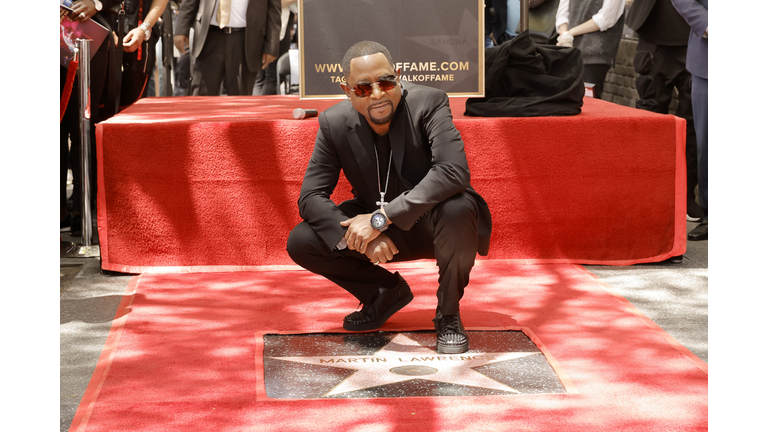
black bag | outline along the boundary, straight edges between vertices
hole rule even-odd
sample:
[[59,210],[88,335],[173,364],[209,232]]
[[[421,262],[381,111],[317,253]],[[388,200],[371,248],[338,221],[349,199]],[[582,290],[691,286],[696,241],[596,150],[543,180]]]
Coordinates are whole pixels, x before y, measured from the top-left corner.
[[580,50],[573,48],[534,44],[527,30],[514,38],[502,44],[485,50],[485,98],[471,98],[466,101],[465,116],[504,117],[564,116],[580,114],[585,90],[583,79],[583,61]]

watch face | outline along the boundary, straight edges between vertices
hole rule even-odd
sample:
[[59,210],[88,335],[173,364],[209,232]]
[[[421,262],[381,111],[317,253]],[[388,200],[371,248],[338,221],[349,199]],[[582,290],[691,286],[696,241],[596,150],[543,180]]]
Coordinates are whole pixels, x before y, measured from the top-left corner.
[[379,229],[385,226],[386,224],[386,218],[383,214],[379,213],[375,213],[372,217],[371,223],[374,228]]

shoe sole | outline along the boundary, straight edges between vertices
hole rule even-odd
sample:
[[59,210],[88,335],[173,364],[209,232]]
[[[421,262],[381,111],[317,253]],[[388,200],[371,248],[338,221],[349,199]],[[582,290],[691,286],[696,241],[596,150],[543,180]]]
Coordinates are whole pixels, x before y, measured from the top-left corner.
[[414,297],[411,291],[408,296],[400,300],[384,313],[377,321],[370,323],[355,325],[357,324],[343,323],[343,329],[350,331],[366,331],[375,330],[381,327],[390,317],[410,303]]
[[458,345],[442,345],[439,343],[437,343],[437,352],[444,354],[459,354],[467,352],[469,348],[468,340],[466,344]]

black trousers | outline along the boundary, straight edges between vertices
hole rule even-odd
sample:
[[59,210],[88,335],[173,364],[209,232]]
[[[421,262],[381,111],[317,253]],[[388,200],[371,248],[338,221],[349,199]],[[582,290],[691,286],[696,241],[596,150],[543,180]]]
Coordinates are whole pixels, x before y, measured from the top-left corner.
[[692,75],[685,69],[687,46],[668,46],[656,45],[640,39],[637,48],[637,53],[633,62],[636,75],[636,82],[639,98],[636,102],[636,108],[662,114],[668,114],[674,90],[678,91],[678,103],[675,115],[686,120],[687,199],[688,215],[698,215],[699,210],[695,200],[695,189],[698,183],[697,143],[691,95],[692,89]]
[[607,73],[611,66],[607,64],[584,64],[583,81],[586,83],[590,83],[594,84],[593,90],[594,98],[600,99],[602,94]]
[[692,93],[693,107],[695,122],[698,152],[697,159],[698,163],[699,195],[703,215],[703,219],[708,221],[708,79],[695,76],[693,76]]
[[[393,224],[384,233],[388,235],[400,251],[391,262],[398,262],[419,259],[435,259],[439,270],[437,294],[437,308],[444,315],[455,315],[459,310],[459,302],[469,281],[469,277],[477,252],[477,229],[478,209],[475,201],[467,192],[462,192],[437,205],[423,216],[409,231],[401,230]],[[342,287],[364,304],[369,303],[378,290],[391,275],[389,271],[372,263],[364,254],[347,249],[343,251],[331,250],[315,233],[307,222],[302,222],[291,231],[287,244],[287,252],[297,264],[310,271],[325,277]],[[341,203],[338,207],[349,217],[372,212],[359,201],[354,199]]]
[[252,95],[256,77],[258,72],[250,72],[245,57],[245,29],[228,34],[222,32],[216,27],[212,25],[206,36],[204,44],[199,56],[195,60],[194,67],[198,73],[192,73],[192,79],[193,96],[201,95],[216,96],[221,95],[221,88],[223,83],[227,95]]
[[[258,73],[255,84],[254,95],[274,95],[278,94],[276,64],[277,66],[277,58],[276,60],[268,64],[267,68]],[[279,45],[278,59],[284,54],[289,51],[291,42],[291,31],[293,20],[293,13],[291,12],[289,16],[289,23],[284,36]]]

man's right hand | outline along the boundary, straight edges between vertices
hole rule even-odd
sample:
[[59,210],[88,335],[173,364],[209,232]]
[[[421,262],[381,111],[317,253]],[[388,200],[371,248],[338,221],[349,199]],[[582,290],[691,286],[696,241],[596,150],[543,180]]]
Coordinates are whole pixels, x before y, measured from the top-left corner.
[[188,36],[182,35],[175,35],[174,38],[174,44],[175,46],[182,55],[186,52],[186,47],[188,46],[189,40]]
[[399,253],[399,251],[392,240],[384,233],[380,233],[378,237],[369,243],[365,253],[368,258],[376,265],[387,262],[392,260],[395,254]]

